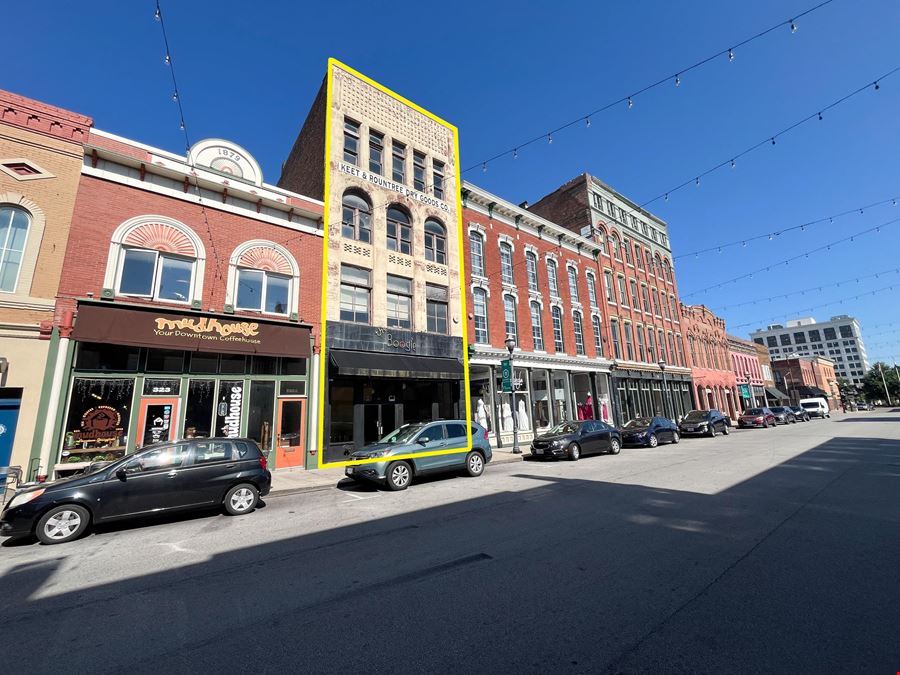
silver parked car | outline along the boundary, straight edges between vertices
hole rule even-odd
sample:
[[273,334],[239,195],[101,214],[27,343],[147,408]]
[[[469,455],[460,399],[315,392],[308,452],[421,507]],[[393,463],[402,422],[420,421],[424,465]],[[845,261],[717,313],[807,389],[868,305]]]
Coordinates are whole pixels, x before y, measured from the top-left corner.
[[[346,467],[346,476],[356,479],[369,480],[385,484],[390,490],[402,490],[408,487],[414,476],[435,472],[462,470],[470,476],[477,477],[483,473],[485,465],[492,457],[491,447],[487,437],[487,429],[471,421],[473,447],[467,450],[466,420],[443,420],[434,422],[405,424],[378,441],[351,453],[349,460],[385,458],[381,461]],[[432,451],[447,450],[460,447],[462,452],[393,460],[392,457]]]

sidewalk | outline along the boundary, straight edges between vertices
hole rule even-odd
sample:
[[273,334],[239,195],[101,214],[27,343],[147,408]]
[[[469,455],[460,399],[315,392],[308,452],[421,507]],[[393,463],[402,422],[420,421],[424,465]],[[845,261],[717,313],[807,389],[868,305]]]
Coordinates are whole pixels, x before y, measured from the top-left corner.
[[[335,468],[313,469],[291,468],[277,469],[272,472],[272,488],[269,496],[281,496],[298,493],[320,491],[334,488],[337,483],[345,477],[344,466]],[[529,453],[514,455],[509,448],[493,449],[492,459],[488,466],[487,471],[493,465],[521,461]]]

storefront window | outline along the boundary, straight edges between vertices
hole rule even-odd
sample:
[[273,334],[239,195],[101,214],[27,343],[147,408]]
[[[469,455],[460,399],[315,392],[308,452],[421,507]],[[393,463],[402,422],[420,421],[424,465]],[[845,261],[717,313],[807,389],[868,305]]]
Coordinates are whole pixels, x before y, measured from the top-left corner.
[[274,416],[275,394],[275,381],[250,381],[250,410],[248,419],[247,436],[257,442],[262,447],[264,452],[268,451],[271,447],[272,427]]
[[533,396],[533,413],[536,424],[538,428],[546,428],[550,426],[551,422],[548,380],[546,371],[535,371],[532,376]]
[[307,370],[307,359],[298,358],[282,357],[281,360],[280,375],[305,375]]
[[185,355],[183,351],[156,349],[150,349],[147,354],[146,369],[147,372],[156,372],[179,373],[183,372]]
[[218,354],[200,352],[191,354],[190,359],[190,373],[215,374],[218,370]]
[[252,364],[252,374],[274,375],[277,371],[277,358],[272,356],[257,356],[259,355],[253,357]]
[[61,463],[76,463],[114,459],[124,454],[130,419],[134,389],[134,379],[74,378],[65,432]]
[[354,390],[353,386],[332,386],[330,394],[330,406],[331,416],[330,443],[351,443],[353,439],[353,424]]
[[220,358],[219,368],[219,372],[223,374],[245,374],[247,371],[247,363],[248,357],[244,355],[230,354],[222,354]]
[[495,431],[493,423],[492,394],[489,369],[473,367],[470,377],[470,395],[473,420],[491,432]]
[[189,438],[212,437],[212,422],[215,399],[215,380],[204,380],[198,379],[189,381],[186,405],[183,438]]
[[113,372],[132,372],[138,370],[140,349],[135,347],[94,343],[79,343],[75,366],[78,370],[93,370]]
[[216,423],[213,435],[234,438],[241,436],[241,419],[244,403],[245,389],[243,380],[224,380],[219,383],[218,396],[216,406]]

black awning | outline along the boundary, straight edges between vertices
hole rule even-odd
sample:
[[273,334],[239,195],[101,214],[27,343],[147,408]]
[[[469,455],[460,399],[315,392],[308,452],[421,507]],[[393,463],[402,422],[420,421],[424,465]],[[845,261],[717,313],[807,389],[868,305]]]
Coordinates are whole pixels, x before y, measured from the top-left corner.
[[364,352],[341,350],[330,350],[330,360],[341,375],[350,375],[374,377],[441,379],[460,380],[465,376],[462,364],[458,359],[418,356],[372,352]]
[[813,386],[802,385],[795,388],[797,392],[800,396],[830,398],[829,394],[820,388]]
[[788,395],[773,387],[765,387],[766,391],[769,396],[777,400],[790,399]]

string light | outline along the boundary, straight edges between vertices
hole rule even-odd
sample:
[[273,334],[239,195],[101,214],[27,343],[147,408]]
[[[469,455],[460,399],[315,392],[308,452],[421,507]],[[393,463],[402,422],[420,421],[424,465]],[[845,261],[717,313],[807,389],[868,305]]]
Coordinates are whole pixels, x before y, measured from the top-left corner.
[[790,30],[792,34],[797,32],[797,28],[793,19],[790,22]]
[[695,182],[696,186],[699,186],[700,184],[700,178],[699,176],[695,178]]
[[487,163],[485,162],[482,167],[483,172],[486,173],[487,171]]
[[818,120],[821,121],[823,120],[823,117],[822,112],[818,112]]
[[728,53],[728,59],[730,62],[733,61],[735,57],[734,52],[731,48],[729,48]]
[[730,164],[732,169],[733,169],[736,167],[736,163],[735,159],[732,159]]
[[518,149],[514,149],[514,153],[513,157],[514,159],[518,159]]
[[874,84],[874,88],[876,91],[880,89],[880,85],[878,81],[876,81],[872,84]]
[[[548,134],[547,136],[548,144],[552,144],[553,142],[552,134]],[[487,163],[486,161],[485,164]]]
[[589,128],[590,128],[591,124],[591,120],[590,116],[589,116],[585,118],[586,127]]
[[177,90],[172,92],[172,100],[175,102],[179,101],[178,100],[178,94]]
[[677,75],[675,77],[675,86],[678,87],[679,87],[681,82],[680,77],[681,76]]
[[157,6],[155,10],[154,17],[156,21],[161,21],[161,11],[158,5]]
[[771,144],[774,146],[776,143],[775,137],[772,137],[771,140]]
[[164,59],[164,63],[167,65],[169,65],[171,61],[170,56],[169,54],[166,54]]
[[627,106],[630,110],[633,106],[633,101],[631,97],[628,97],[627,102]]

